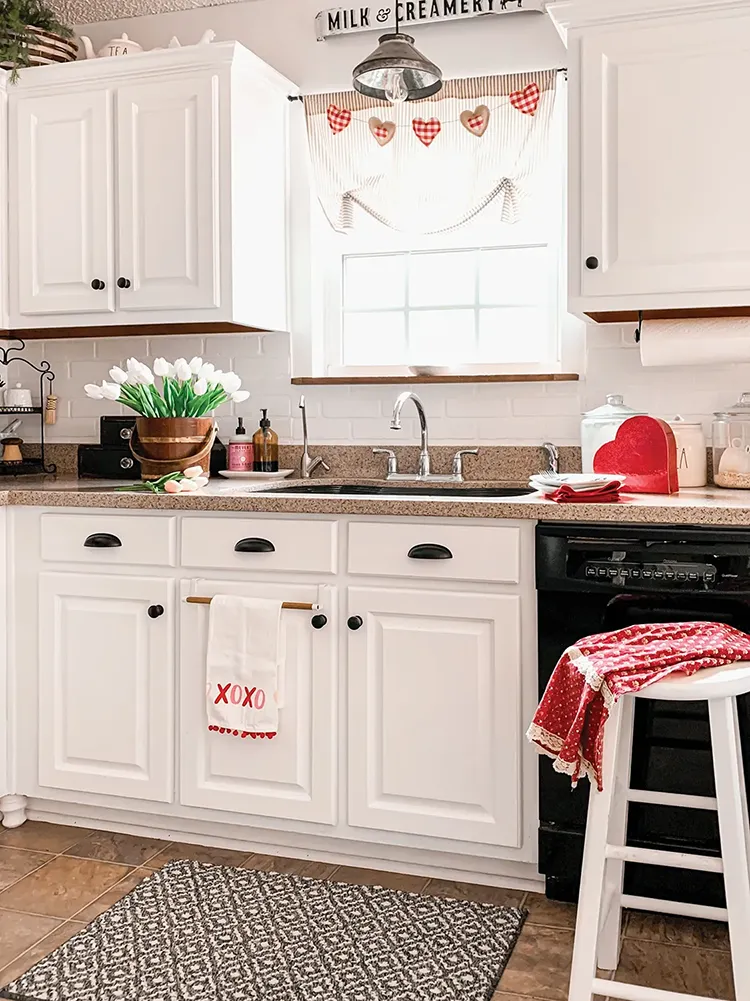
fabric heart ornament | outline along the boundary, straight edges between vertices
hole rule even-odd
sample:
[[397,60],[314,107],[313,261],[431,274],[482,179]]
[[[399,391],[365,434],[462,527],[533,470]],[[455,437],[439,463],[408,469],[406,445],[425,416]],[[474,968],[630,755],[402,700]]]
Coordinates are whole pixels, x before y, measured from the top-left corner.
[[329,126],[334,134],[340,133],[350,125],[352,118],[352,112],[346,109],[342,109],[331,103],[327,109],[327,117]]
[[441,121],[435,117],[427,121],[417,118],[412,121],[412,127],[414,132],[417,137],[425,146],[429,147],[440,132],[442,128]]
[[484,134],[488,126],[490,117],[490,111],[487,106],[481,105],[473,111],[465,111],[461,113],[460,118],[461,123],[465,129],[475,136],[480,137]]
[[537,83],[533,82],[525,87],[523,90],[512,92],[509,96],[511,105],[523,114],[534,115],[538,107],[541,94],[540,89]]
[[678,491],[676,442],[672,429],[665,421],[646,416],[637,416],[627,420],[620,425],[614,440],[601,446],[595,454],[593,462],[594,473],[623,474],[627,479],[621,488],[622,492],[670,494]]
[[369,130],[381,147],[388,145],[392,140],[396,133],[396,125],[392,122],[384,122],[376,117],[370,117],[368,124]]

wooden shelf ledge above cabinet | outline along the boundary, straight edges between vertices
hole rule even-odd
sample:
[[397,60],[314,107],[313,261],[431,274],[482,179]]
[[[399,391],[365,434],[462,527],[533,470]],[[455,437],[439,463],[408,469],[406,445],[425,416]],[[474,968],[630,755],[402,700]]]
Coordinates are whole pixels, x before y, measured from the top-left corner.
[[[750,317],[750,306],[722,306],[718,307],[699,307],[668,309],[659,309],[643,310],[643,320],[672,319],[701,319],[719,317]],[[597,311],[587,312],[586,314],[594,323],[615,323],[620,324],[632,322],[638,323],[639,315],[638,310]]]
[[529,374],[450,375],[432,376],[353,376],[331,377],[307,377],[291,378],[292,385],[399,385],[434,384],[508,383],[537,382],[571,382],[578,381],[580,377],[577,373],[533,373]]
[[89,326],[78,326],[43,328],[25,328],[13,330],[0,330],[0,339],[12,339],[20,337],[25,340],[44,340],[122,337],[144,337],[192,335],[264,333],[272,332],[265,329],[228,322],[198,322],[188,323],[133,324]]

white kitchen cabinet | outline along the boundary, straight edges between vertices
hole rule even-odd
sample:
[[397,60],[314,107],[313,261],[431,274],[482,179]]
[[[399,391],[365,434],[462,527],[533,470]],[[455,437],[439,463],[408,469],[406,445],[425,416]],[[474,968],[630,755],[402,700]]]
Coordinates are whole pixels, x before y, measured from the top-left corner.
[[349,778],[349,824],[365,828],[513,847],[521,844],[521,599],[519,595],[353,586],[348,593]]
[[0,330],[8,327],[8,237],[7,233],[8,205],[7,170],[8,151],[7,146],[8,133],[7,124],[7,74],[0,72]]
[[39,67],[22,75],[9,96],[10,171],[10,323],[15,328],[71,327],[104,329],[125,324],[213,324],[222,329],[286,329],[287,122],[292,85],[236,42],[138,54],[121,59]]
[[619,0],[565,0],[549,8],[568,41],[570,85],[569,146],[570,309],[579,314],[645,309],[674,309],[750,305],[750,194],[746,183],[750,167],[750,144],[741,123],[745,117],[747,64],[750,59],[750,3],[746,0],[704,0],[677,5],[670,0],[634,0],[625,12]]
[[174,584],[168,578],[43,571],[39,576],[38,675],[38,782],[47,788],[104,794],[167,803],[173,800],[174,664]]
[[[293,609],[281,611],[285,658],[280,680],[281,706],[278,733],[273,739],[243,738],[208,731],[206,712],[206,667],[209,606],[181,602],[180,721],[181,804],[240,814],[244,819],[264,817],[332,824],[336,821],[337,672],[336,667],[336,589],[291,583],[241,582],[198,580],[182,584],[182,599],[190,593],[211,597],[218,593],[277,598],[282,601],[321,603],[321,613]],[[322,628],[312,626],[312,616],[323,613],[328,620]]]

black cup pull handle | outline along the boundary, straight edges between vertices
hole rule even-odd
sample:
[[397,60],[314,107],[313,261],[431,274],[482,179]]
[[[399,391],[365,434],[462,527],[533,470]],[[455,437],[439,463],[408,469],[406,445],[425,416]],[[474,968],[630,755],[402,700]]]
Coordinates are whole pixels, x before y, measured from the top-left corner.
[[313,616],[311,620],[311,624],[315,630],[319,630],[323,628],[327,625],[328,620],[326,615],[322,614],[318,614]]
[[275,546],[269,540],[260,538],[246,538],[237,542],[234,548],[237,553],[270,553],[275,552]]
[[164,607],[159,604],[149,606],[147,611],[149,616],[153,619],[158,618],[164,614]]
[[412,559],[427,560],[445,560],[454,558],[452,552],[445,546],[438,544],[421,544],[411,548],[408,553],[408,558]]
[[350,630],[355,631],[361,628],[363,624],[363,620],[361,616],[350,616],[347,621],[347,625]]
[[108,533],[95,533],[87,537],[84,543],[84,547],[89,548],[117,548],[122,546],[121,540],[115,535]]

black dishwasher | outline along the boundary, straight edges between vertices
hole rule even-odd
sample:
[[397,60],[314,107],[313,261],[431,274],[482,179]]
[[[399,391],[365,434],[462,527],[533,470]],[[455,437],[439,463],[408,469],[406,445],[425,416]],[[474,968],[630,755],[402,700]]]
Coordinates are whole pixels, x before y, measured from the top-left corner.
[[[750,634],[750,529],[707,529],[678,526],[623,526],[579,524],[539,524],[536,533],[536,576],[538,595],[539,693],[540,697],[563,650],[584,636],[641,623],[700,620],[724,622]],[[633,788],[713,797],[714,783],[706,704],[638,700],[636,704],[632,781]],[[572,791],[569,778],[555,772],[548,758],[540,757],[540,803],[539,855],[548,898],[574,901],[578,895],[589,789],[587,779]],[[716,812],[633,803],[629,810],[628,844],[643,847],[720,855]],[[625,893],[724,906],[722,878],[719,874],[631,864],[626,865]],[[750,777],[750,696],[738,700],[746,779]]]

